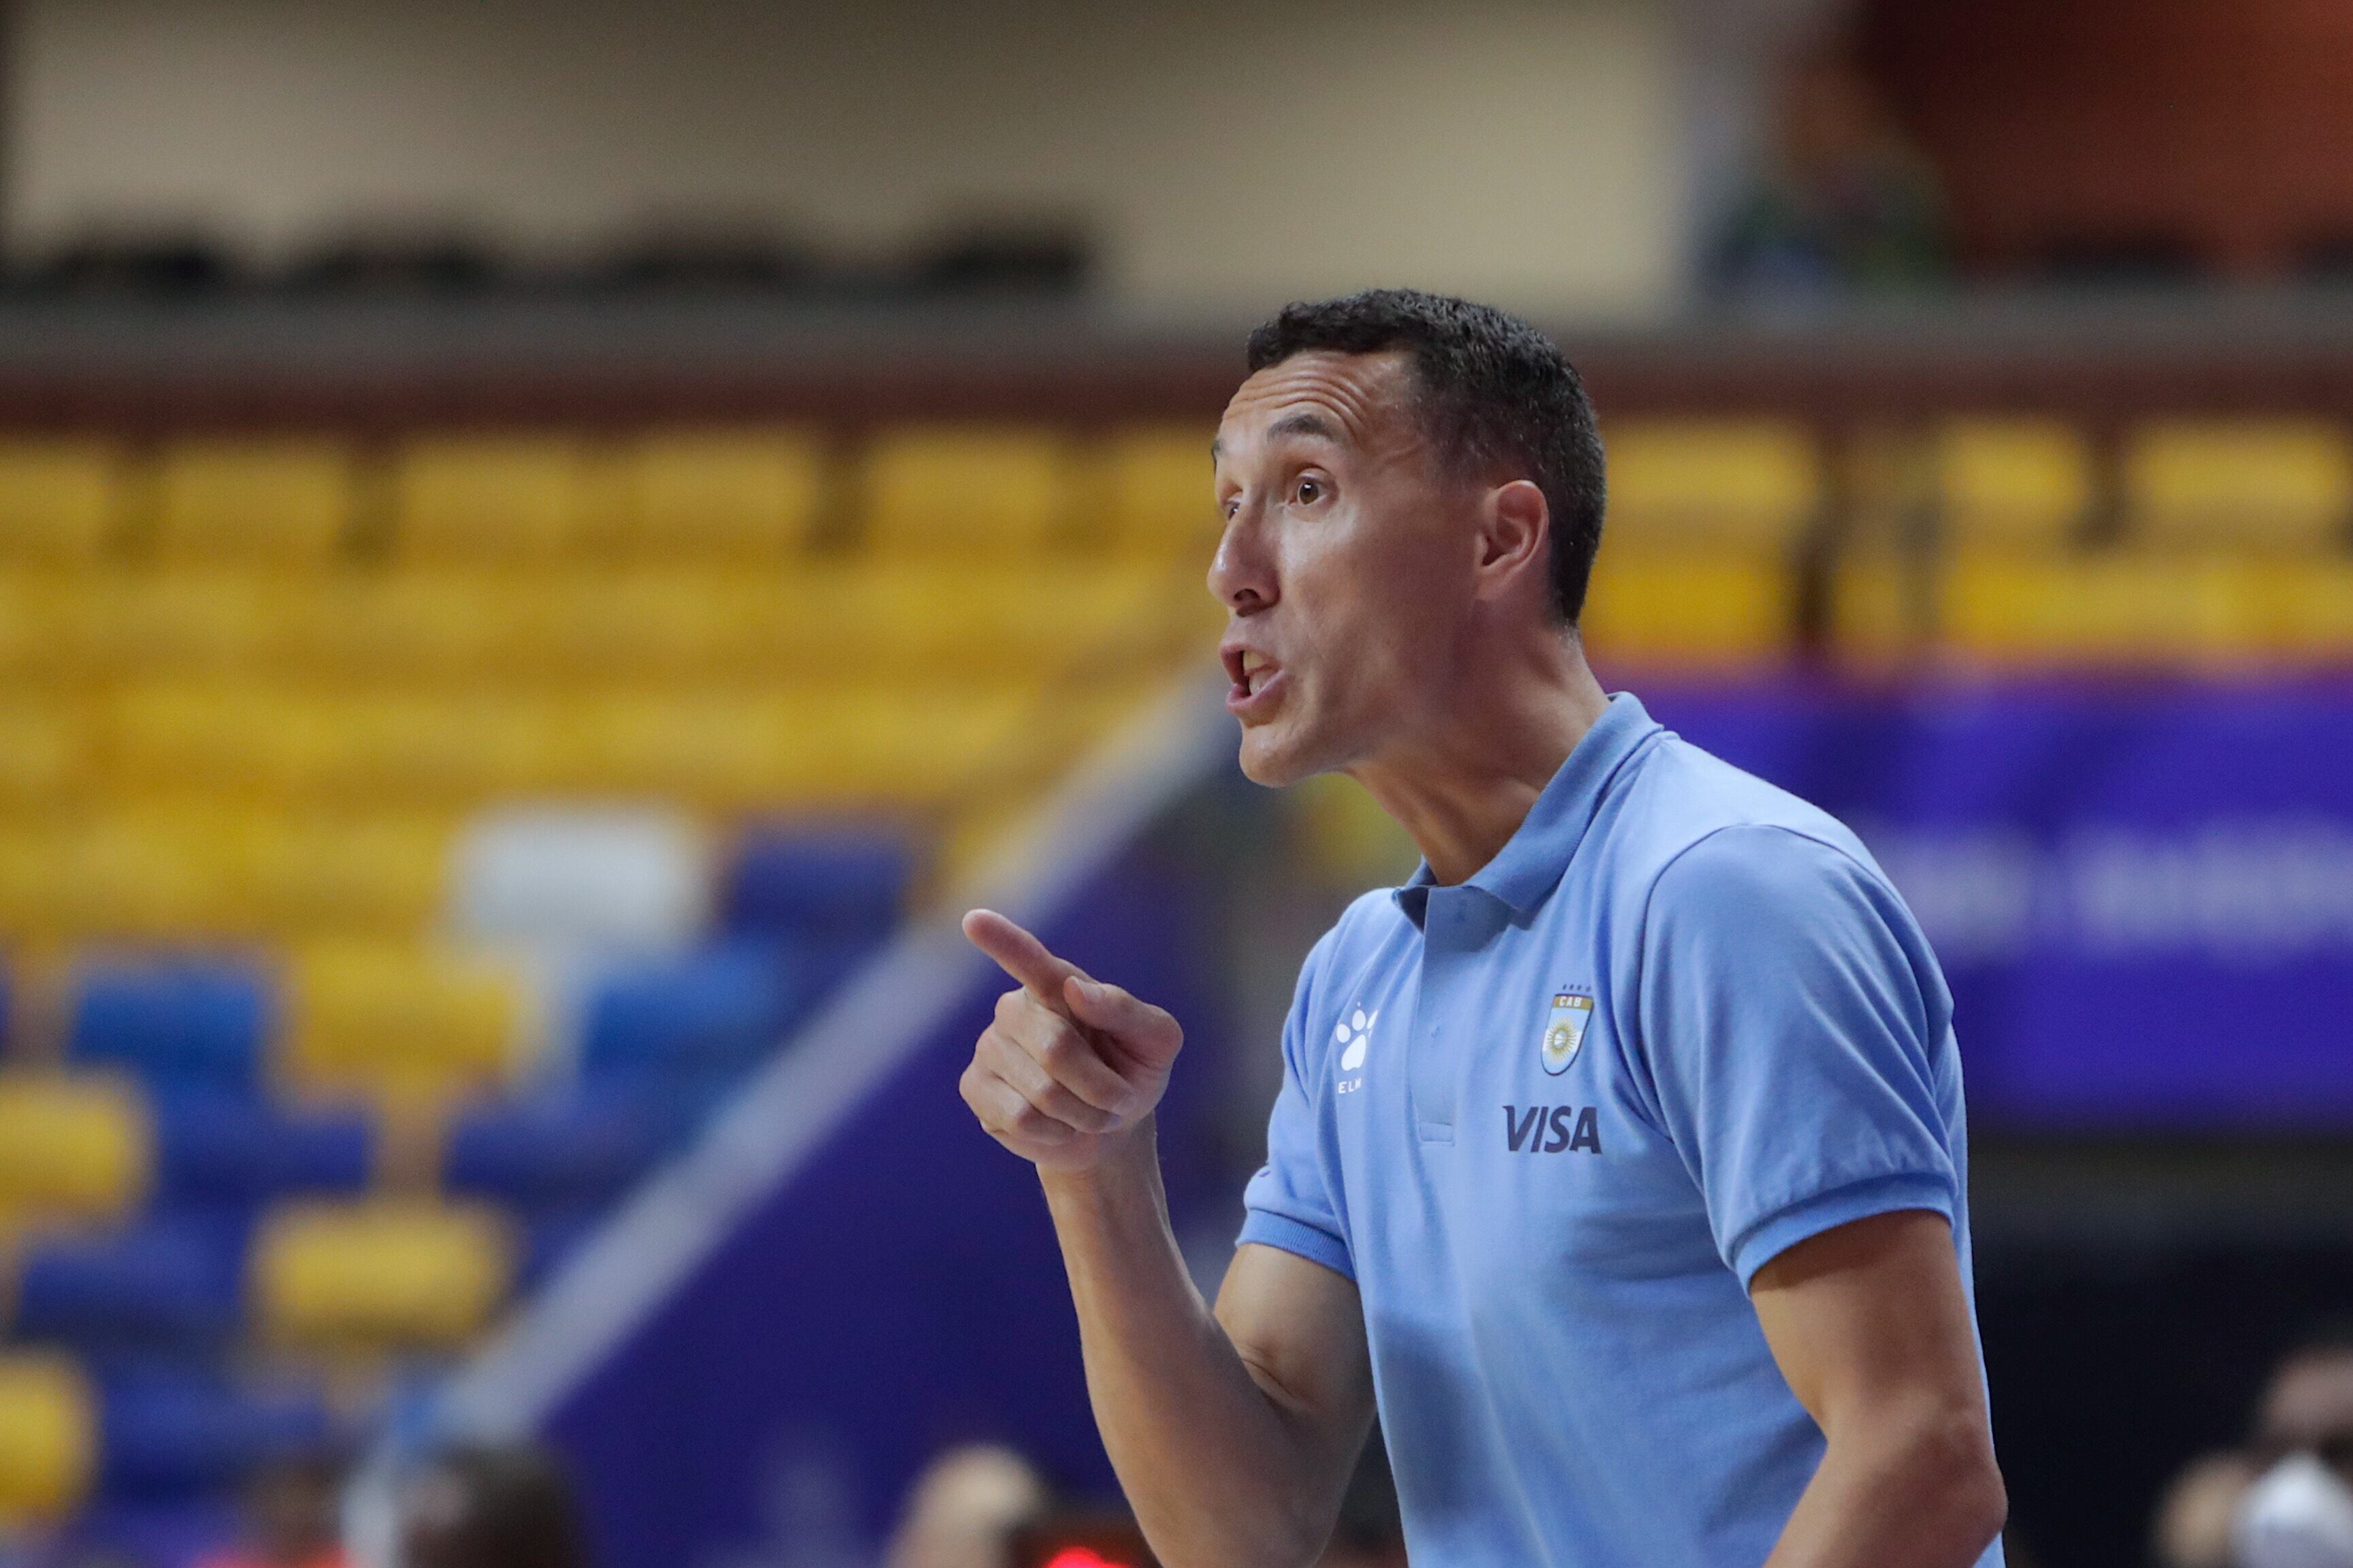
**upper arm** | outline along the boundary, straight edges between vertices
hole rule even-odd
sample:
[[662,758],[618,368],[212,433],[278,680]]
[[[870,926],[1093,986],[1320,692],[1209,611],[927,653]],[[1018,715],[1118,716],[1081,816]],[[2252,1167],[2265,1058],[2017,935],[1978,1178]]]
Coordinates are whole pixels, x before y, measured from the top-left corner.
[[1978,1350],[1949,1225],[1939,1213],[1910,1210],[1879,1214],[1837,1226],[1793,1245],[1759,1268],[1751,1284],[1751,1300],[1772,1353],[1793,1394],[1828,1436],[1846,1425],[1929,1424],[1983,1437],[1985,1456],[1991,1458]]
[[1701,1192],[1720,1255],[1745,1282],[1785,1247],[1867,1215],[1908,1208],[1956,1212],[1958,1183],[1952,1146],[1959,1103],[1942,982],[1894,893],[1857,861],[1827,844],[1777,826],[1724,828],[1686,850],[1655,879],[1644,917],[1635,1034],[1636,1067],[1650,1102]]
[[1332,1506],[1336,1505],[1369,1430],[1374,1410],[1374,1391],[1360,1298],[1356,1283],[1338,1272],[1279,1247],[1247,1242],[1238,1247],[1218,1296],[1215,1314],[1253,1380],[1287,1421],[1323,1479],[1328,1477]]

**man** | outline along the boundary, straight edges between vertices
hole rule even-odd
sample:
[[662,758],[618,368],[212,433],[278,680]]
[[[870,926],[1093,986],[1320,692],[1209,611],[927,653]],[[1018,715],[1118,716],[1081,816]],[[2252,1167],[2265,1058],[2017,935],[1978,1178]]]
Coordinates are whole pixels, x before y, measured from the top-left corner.
[[1947,990],[1915,924],[1858,840],[1827,816],[1686,745],[1593,679],[1575,635],[1603,512],[1602,454],[1582,386],[1555,346],[1519,321],[1461,300],[1389,290],[1288,309],[1257,331],[1213,449],[1226,525],[1208,581],[1231,615],[1223,649],[1247,774],[1274,786],[1333,769],[1353,775],[1414,837],[1427,862],[1408,887],[1359,899],[1306,961],[1284,1037],[1285,1075],[1240,1241],[1213,1313],[1190,1286],[1164,1213],[1150,1118],[1181,1043],[1167,1013],[1075,971],[1001,916],[975,910],[965,931],[1018,981],[978,1043],[962,1090],[985,1128],[1039,1168],[1079,1311],[1090,1391],[1108,1449],[1147,1536],[1168,1568],[1307,1564],[1321,1548],[1377,1398],[1413,1561],[1451,1568],[1536,1564],[1920,1568],[1998,1564],[2005,1498],[1991,1450],[1968,1288],[1963,1106]]

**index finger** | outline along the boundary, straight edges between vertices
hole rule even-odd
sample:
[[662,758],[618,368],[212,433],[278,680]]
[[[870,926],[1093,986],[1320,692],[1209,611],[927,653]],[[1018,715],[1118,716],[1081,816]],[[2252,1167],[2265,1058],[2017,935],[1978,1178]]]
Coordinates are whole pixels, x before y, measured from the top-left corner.
[[1071,978],[1088,979],[1083,971],[1053,954],[1034,934],[997,911],[978,908],[965,915],[961,928],[968,939],[1027,990],[1059,1015],[1070,1016],[1064,998],[1064,984]]

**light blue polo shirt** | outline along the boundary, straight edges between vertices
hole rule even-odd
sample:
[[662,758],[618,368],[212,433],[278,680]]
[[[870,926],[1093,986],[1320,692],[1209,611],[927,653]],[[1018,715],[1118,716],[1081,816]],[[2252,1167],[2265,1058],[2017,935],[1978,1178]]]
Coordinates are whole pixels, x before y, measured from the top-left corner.
[[1434,886],[1425,866],[1409,885],[1358,899],[1307,959],[1284,1035],[1285,1075],[1240,1238],[1294,1252],[1354,1279],[1362,1297],[1379,1407],[1412,1561],[1451,1568],[1755,1567],[1765,1560],[1820,1459],[1825,1443],[1775,1365],[1745,1288],[1771,1257],[1821,1230],[1884,1210],[1932,1209],[1951,1220],[1965,1282],[1969,1277],[1962,1086],[1946,984],[1916,924],[1860,841],[1829,816],[1681,741],[1621,694],[1566,761],[1500,855],[1462,886]]

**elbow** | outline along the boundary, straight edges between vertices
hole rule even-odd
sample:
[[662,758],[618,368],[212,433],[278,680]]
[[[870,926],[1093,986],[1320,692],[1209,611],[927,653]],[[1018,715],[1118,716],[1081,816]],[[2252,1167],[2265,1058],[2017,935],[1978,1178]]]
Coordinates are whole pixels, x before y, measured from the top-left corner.
[[1982,1458],[1969,1469],[1954,1479],[1952,1499],[1957,1536],[1970,1546],[1971,1561],[2000,1537],[2008,1521],[2009,1503],[2005,1483],[1989,1444],[1981,1444]]
[[1314,1568],[1322,1559],[1332,1536],[1334,1521],[1303,1506],[1279,1506],[1253,1519],[1243,1511],[1229,1512],[1214,1521],[1214,1529],[1181,1535],[1176,1531],[1146,1529],[1145,1534],[1156,1559],[1167,1568]]
[[1912,1468],[1931,1516],[1945,1520],[1956,1563],[1971,1563],[2000,1536],[2008,1521],[2008,1496],[1981,1407],[1950,1412],[1927,1424],[1912,1447]]

